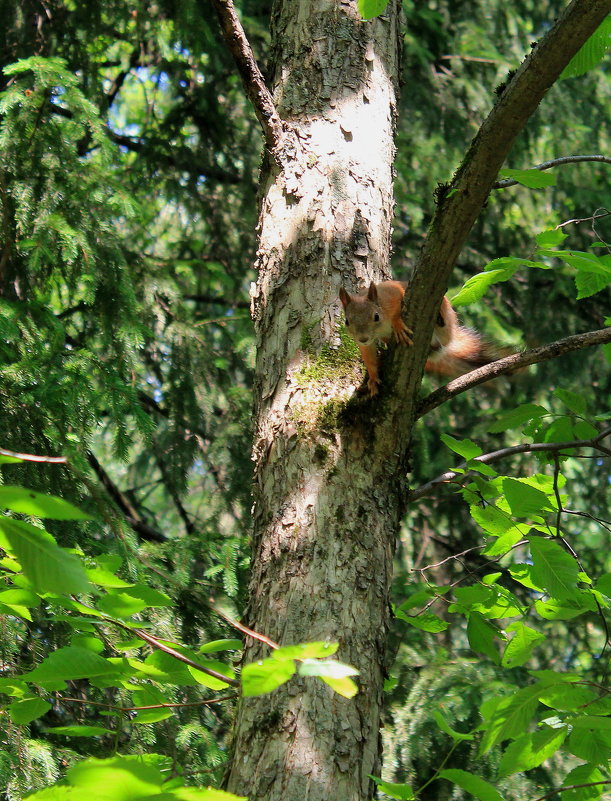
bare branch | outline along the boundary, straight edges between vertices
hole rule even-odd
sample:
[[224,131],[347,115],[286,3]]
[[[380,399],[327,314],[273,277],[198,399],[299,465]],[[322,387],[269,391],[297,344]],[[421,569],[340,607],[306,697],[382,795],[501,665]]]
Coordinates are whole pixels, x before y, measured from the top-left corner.
[[190,300],[198,303],[223,305],[230,308],[250,309],[250,301],[231,300],[228,298],[220,296],[204,294],[187,294],[182,296],[186,300]]
[[[589,439],[569,441],[554,443],[531,443],[508,447],[475,457],[473,461],[487,464],[509,456],[521,453],[548,452],[557,454],[561,451],[578,448],[587,447],[596,448],[611,455],[611,451],[609,451],[600,444],[602,440],[611,434],[611,427],[606,429],[594,437]],[[441,485],[446,484],[460,477],[460,484],[464,483],[472,475],[472,471],[465,473],[464,469],[468,463],[464,462],[459,465],[457,470],[448,471],[433,479],[410,493],[408,497],[409,502],[417,500],[430,494]],[[559,510],[568,511],[563,509],[559,503]]]
[[[112,624],[130,633],[135,635],[150,645],[155,649],[159,650],[173,657],[179,661],[227,684],[236,687],[240,686],[239,680],[225,676],[225,675],[191,659],[178,651],[167,644],[167,641],[158,639],[149,633],[141,629],[133,628],[129,625],[119,620],[109,617],[104,617],[103,619],[93,620],[91,622],[98,625],[107,625]],[[77,600],[79,604],[93,610],[93,608],[81,600]]]
[[247,95],[253,105],[256,115],[262,128],[266,144],[277,162],[280,163],[280,153],[284,136],[284,125],[275,107],[271,93],[267,87],[243,28],[231,0],[212,0],[218,15],[224,39],[233,57]]
[[438,389],[419,402],[416,411],[416,418],[420,417],[459,394],[471,388],[503,374],[512,372],[519,368],[551,359],[566,353],[592,346],[611,342],[611,327],[572,336],[555,342],[506,357],[472,371],[450,382],[445,386]]
[[0,449],[0,456],[5,456],[31,462],[58,464],[68,464],[66,457],[59,457],[43,456],[25,453],[15,452],[1,448]]
[[216,614],[222,618],[233,627],[250,637],[266,644],[272,649],[276,649],[280,648],[279,644],[267,637],[253,630],[236,620],[232,618],[217,607],[211,599],[208,603],[210,609]]
[[[600,155],[576,155],[574,156],[561,157],[548,161],[544,162],[531,168],[532,169],[543,171],[558,166],[562,166],[566,164],[585,162],[599,162],[611,164],[611,157]],[[503,179],[494,183],[492,189],[502,189],[519,184],[519,181],[512,179]]]
[[600,781],[587,783],[563,786],[564,787],[558,787],[544,795],[540,796],[533,801],[542,801],[555,795],[555,794],[571,790],[602,785],[611,784],[611,780],[604,780]]
[[[593,223],[597,220],[605,217],[611,215],[611,212],[604,208],[600,208],[595,211],[593,215],[585,218],[574,218],[558,224],[555,228],[555,230],[562,228],[570,224],[576,224],[590,221]],[[592,227],[594,231],[594,224]]]
[[159,542],[165,542],[167,539],[162,533],[154,529],[143,521],[140,516],[127,497],[116,485],[91,451],[87,451],[87,457],[88,461],[104,487],[112,499],[123,514],[126,520],[134,531],[147,540]]

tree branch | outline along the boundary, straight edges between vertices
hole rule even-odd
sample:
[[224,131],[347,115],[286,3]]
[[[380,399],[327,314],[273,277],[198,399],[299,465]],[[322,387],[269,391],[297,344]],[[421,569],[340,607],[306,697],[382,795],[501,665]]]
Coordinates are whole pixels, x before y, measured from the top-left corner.
[[253,106],[263,132],[266,144],[279,166],[282,160],[281,153],[284,136],[284,124],[276,110],[272,96],[267,86],[231,0],[212,0],[218,16],[226,44],[233,57],[247,95]]
[[554,358],[566,353],[592,346],[611,342],[611,327],[571,336],[561,340],[506,357],[472,371],[452,381],[430,394],[418,403],[416,409],[416,418],[420,417],[459,394],[471,388],[498,376],[514,371],[519,368]]
[[[585,447],[591,447],[596,448],[611,456],[611,451],[600,445],[601,441],[611,434],[611,426],[594,437],[589,439],[553,443],[532,443],[508,447],[475,457],[472,461],[488,464],[511,455],[522,453],[543,452],[552,452],[557,453],[564,450]],[[473,471],[463,472],[468,463],[464,462],[459,465],[457,470],[448,471],[409,493],[407,502],[412,502],[428,495],[441,485],[453,481],[460,476],[461,484],[471,476]],[[564,511],[560,503],[559,509]]]
[[205,294],[187,294],[182,296],[186,300],[190,300],[199,303],[224,305],[223,306],[230,308],[250,309],[249,301],[230,300],[224,297]]
[[164,535],[141,520],[140,516],[123,492],[119,489],[106,472],[92,452],[88,450],[87,457],[89,463],[98,477],[100,481],[110,496],[122,513],[132,529],[142,537],[147,540],[159,542],[164,542],[168,540]]
[[[576,155],[572,156],[561,157],[548,161],[544,162],[531,168],[532,169],[543,171],[558,166],[562,166],[566,164],[585,162],[599,162],[611,164],[611,157],[600,155]],[[519,181],[512,179],[504,179],[498,181],[493,184],[492,189],[502,189],[519,184]]]
[[[573,0],[542,39],[533,48],[504,90],[472,142],[463,162],[449,186],[438,187],[437,197],[438,205],[416,266],[406,304],[405,322],[415,333],[414,348],[393,357],[394,381],[391,385],[391,394],[401,399],[382,423],[395,433],[397,447],[403,452],[407,452],[414,408],[405,404],[404,397],[414,397],[421,378],[435,319],[453,267],[468,235],[487,198],[514,141],[547,92],[571,59],[607,16],[611,6],[609,0]],[[419,413],[433,407],[420,405]]]
[[0,448],[0,456],[4,456],[30,462],[40,463],[63,464],[68,464],[66,457],[59,457],[43,456],[32,454],[11,451],[6,449]]

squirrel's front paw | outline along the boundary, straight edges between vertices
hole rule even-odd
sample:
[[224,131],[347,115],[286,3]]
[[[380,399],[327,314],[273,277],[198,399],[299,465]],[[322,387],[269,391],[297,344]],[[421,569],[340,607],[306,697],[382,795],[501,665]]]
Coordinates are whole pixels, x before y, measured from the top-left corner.
[[394,332],[397,339],[399,343],[406,345],[413,346],[413,341],[410,337],[413,335],[413,331],[407,327],[403,320],[399,319],[393,325]]
[[378,394],[378,386],[381,382],[378,377],[375,378],[369,377],[367,385],[369,392],[372,397]]

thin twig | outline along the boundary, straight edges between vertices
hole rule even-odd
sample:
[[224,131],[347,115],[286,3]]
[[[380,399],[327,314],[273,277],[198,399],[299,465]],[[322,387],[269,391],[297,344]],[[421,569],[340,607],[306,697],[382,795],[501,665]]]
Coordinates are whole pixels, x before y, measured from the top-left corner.
[[[590,439],[568,441],[555,443],[529,443],[508,447],[475,457],[472,461],[479,462],[487,464],[509,456],[521,453],[546,452],[556,453],[560,451],[584,447],[593,447],[608,453],[606,448],[601,447],[601,441],[611,434],[611,426]],[[469,479],[471,472],[463,472],[468,463],[464,462],[458,466],[457,470],[448,471],[435,478],[411,492],[408,497],[409,502],[419,499],[428,495],[439,486],[451,482],[460,477],[461,482]]]
[[245,91],[253,106],[257,117],[262,128],[266,144],[280,166],[281,160],[281,153],[284,136],[284,125],[277,111],[271,94],[267,86],[231,0],[212,0],[218,16],[225,42],[234,59],[237,68],[240,74]]
[[605,780],[580,784],[570,785],[555,788],[555,789],[533,800],[535,801],[542,801],[558,793],[581,788],[590,787],[608,784],[611,784],[611,779]]
[[596,210],[593,215],[585,218],[576,218],[570,219],[564,222],[557,225],[554,230],[562,228],[570,224],[576,224],[590,221],[594,223],[596,220],[611,215],[611,212],[604,208]]
[[416,418],[420,417],[459,394],[478,385],[498,376],[515,371],[516,369],[554,358],[566,353],[592,346],[611,342],[611,327],[575,335],[535,348],[500,359],[470,372],[452,381],[430,394],[419,403],[416,412]]
[[267,637],[249,628],[243,624],[235,620],[221,610],[211,601],[209,604],[212,611],[221,617],[233,627],[250,637],[266,644],[272,649],[276,649],[280,648],[279,644]]
[[125,707],[113,705],[109,703],[97,702],[86,699],[80,699],[69,697],[57,696],[58,702],[72,702],[100,707],[116,711],[121,713],[162,708],[177,708],[192,707],[204,705],[208,705],[234,699],[238,697],[235,693],[230,695],[217,698],[201,700],[196,702],[180,703],[165,703],[142,706]]
[[[528,169],[532,169],[542,171],[558,166],[562,166],[566,164],[585,162],[599,162],[611,164],[611,157],[602,155],[577,155],[573,156],[560,157],[540,164]],[[519,184],[520,182],[514,179],[503,179],[494,183],[492,189],[502,189]]]

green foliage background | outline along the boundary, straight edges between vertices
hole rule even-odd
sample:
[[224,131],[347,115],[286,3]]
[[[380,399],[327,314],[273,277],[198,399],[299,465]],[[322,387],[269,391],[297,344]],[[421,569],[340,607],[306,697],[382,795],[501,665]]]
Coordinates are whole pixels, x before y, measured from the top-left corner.
[[[60,546],[75,549],[57,580],[78,583],[81,569],[110,596],[103,613],[195,653],[204,643],[229,640],[229,666],[237,633],[211,609],[209,599],[238,619],[245,607],[250,525],[250,415],[254,341],[247,307],[254,252],[261,137],[207,2],[79,2],[0,2],[2,90],[0,98],[0,447],[16,452],[66,456],[69,464],[23,462],[2,464],[3,482],[61,496],[89,513],[86,519],[49,518],[44,525]],[[462,494],[446,490],[412,507],[398,546],[394,592],[398,613],[394,630],[384,779],[422,787],[419,798],[459,798],[470,791],[459,774],[427,784],[439,768],[471,770],[496,785],[507,799],[535,797],[584,765],[578,783],[593,781],[609,742],[608,728],[590,736],[598,750],[579,744],[529,768],[504,772],[510,757],[498,741],[483,750],[481,733],[465,739],[441,729],[436,712],[454,732],[471,732],[495,712],[485,705],[532,685],[531,669],[576,673],[592,687],[605,688],[608,650],[604,653],[608,577],[600,586],[599,606],[583,600],[577,616],[534,621],[546,638],[526,645],[521,664],[503,664],[497,634],[508,623],[490,611],[506,592],[526,623],[538,593],[553,592],[549,575],[516,586],[508,560],[494,566],[478,549],[444,562],[498,534],[477,513],[483,502],[517,517],[528,532],[556,534],[554,460],[514,454],[498,471],[519,478],[540,475],[541,507],[503,508],[508,477],[483,476]],[[233,703],[202,705],[202,685],[132,639],[120,626],[96,624],[54,586],[33,586],[27,553],[16,554],[8,533],[4,591],[27,593],[4,597],[1,642],[6,708],[0,774],[4,797],[12,800],[61,780],[84,756],[114,760],[148,754],[147,774],[136,778],[158,793],[162,777],[179,769],[189,784],[221,783]],[[395,276],[406,278],[433,212],[435,186],[450,178],[500,86],[561,9],[556,2],[406,3],[404,78],[396,168]],[[527,440],[553,442],[592,437],[602,427],[608,403],[608,366],[601,352],[581,351],[453,401],[422,420],[414,446],[412,487],[462,461],[443,434],[476,441],[483,452]],[[563,248],[582,251],[610,238],[608,217],[589,220],[608,200],[608,165],[582,162],[557,169],[553,185],[535,190],[520,185],[494,191],[456,268],[454,290],[498,257],[534,258],[537,234],[572,219]],[[468,323],[507,347],[531,346],[603,326],[607,294],[576,299],[574,267],[548,257],[548,270],[523,268],[462,314]],[[608,153],[609,80],[601,69],[557,83],[517,142],[507,166],[519,170],[562,155]],[[563,533],[591,581],[611,572],[605,523],[609,468],[589,451],[586,458],[560,459],[570,509],[579,513],[563,521]],[[136,653],[159,673],[115,672],[113,682],[87,682],[89,667],[67,680],[67,691],[10,684],[65,647],[123,661]],[[244,0],[240,7],[246,30],[263,67],[269,54],[269,3]],[[12,511],[47,560],[58,553],[38,539],[40,514],[31,509]],[[528,402],[544,412],[503,425],[501,414]],[[108,705],[123,708],[183,703],[173,708],[108,715]],[[481,594],[445,596],[445,587],[469,581]],[[600,719],[610,712],[595,691],[585,702]],[[64,798],[76,798],[85,773],[72,772]],[[573,799],[599,798],[603,788],[597,786]],[[106,763],[118,775],[134,766]],[[18,557],[26,579],[19,581],[13,557]]]

